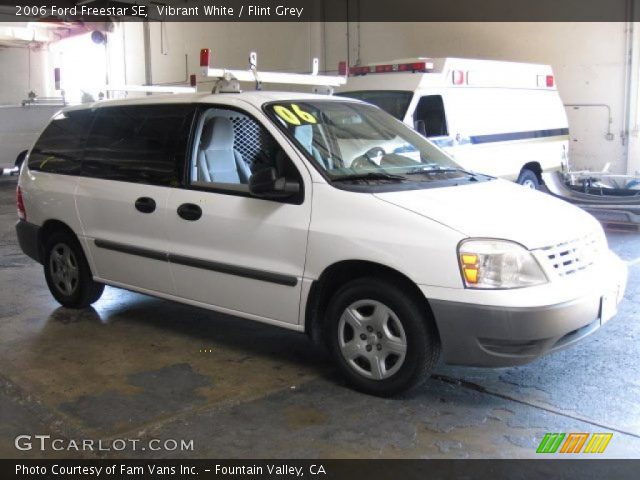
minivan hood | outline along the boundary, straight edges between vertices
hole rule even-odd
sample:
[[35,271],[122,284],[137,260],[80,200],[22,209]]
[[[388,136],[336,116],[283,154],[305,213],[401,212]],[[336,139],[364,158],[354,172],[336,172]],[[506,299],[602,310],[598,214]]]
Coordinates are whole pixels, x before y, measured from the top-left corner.
[[497,238],[515,241],[530,249],[534,249],[553,245],[578,238],[595,231],[600,227],[594,217],[580,209],[564,201],[551,196],[504,180],[497,179],[489,181],[441,188],[427,188],[419,190],[409,190],[373,194],[379,199],[423,216],[445,225],[469,237]]

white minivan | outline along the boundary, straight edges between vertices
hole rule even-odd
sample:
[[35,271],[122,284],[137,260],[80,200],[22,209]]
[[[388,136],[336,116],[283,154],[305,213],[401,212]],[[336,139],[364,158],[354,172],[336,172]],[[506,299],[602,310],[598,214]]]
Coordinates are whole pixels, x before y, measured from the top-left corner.
[[494,177],[468,172],[420,134],[375,106],[338,96],[260,92],[177,95],[105,102],[63,110],[52,118],[22,165],[17,191],[18,237],[22,251],[43,264],[46,281],[54,298],[66,308],[83,308],[99,299],[106,284],[307,333],[327,345],[340,370],[355,388],[377,395],[392,395],[415,386],[428,377],[441,354],[446,363],[490,367],[522,364],[572,344],[593,332],[614,315],[626,285],[626,265],[609,250],[601,225],[590,215],[566,202]]
[[531,188],[539,188],[548,174],[562,169],[567,163],[569,132],[567,115],[557,88],[552,68],[548,65],[473,59],[445,58],[413,58],[353,67],[349,71],[349,80],[337,94],[366,101],[378,106],[415,129],[455,158],[456,162],[468,170],[480,172],[514,181]]

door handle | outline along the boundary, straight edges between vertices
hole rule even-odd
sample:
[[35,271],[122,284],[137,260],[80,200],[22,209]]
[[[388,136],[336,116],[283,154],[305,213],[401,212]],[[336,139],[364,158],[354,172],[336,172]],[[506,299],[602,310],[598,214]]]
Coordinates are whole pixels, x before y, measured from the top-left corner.
[[178,215],[182,218],[189,221],[195,221],[199,219],[202,215],[202,210],[198,205],[190,203],[186,203],[179,206],[177,210]]
[[156,207],[156,202],[152,198],[148,197],[139,197],[135,202],[135,207],[139,212],[146,213],[151,213],[155,211]]

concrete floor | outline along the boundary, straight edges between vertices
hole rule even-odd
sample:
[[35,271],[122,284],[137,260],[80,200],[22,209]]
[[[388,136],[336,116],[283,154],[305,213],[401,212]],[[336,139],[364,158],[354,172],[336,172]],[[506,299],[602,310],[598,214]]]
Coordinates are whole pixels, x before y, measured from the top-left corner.
[[[385,400],[366,396],[345,388],[326,355],[313,349],[305,336],[280,329],[110,288],[92,310],[77,312],[59,307],[46,288],[41,266],[22,255],[15,242],[14,178],[2,177],[0,187],[0,458],[84,456],[231,458],[311,457],[522,458],[536,456],[535,450],[545,432],[614,432],[613,438],[603,456],[611,458],[640,458],[640,253],[640,234],[612,233],[608,235],[612,248],[630,263],[630,283],[618,317],[577,346],[521,367],[493,370],[439,366],[433,379],[408,398]],[[16,451],[13,438],[22,434],[81,440],[141,439],[139,445],[151,438],[193,441],[192,451],[159,452],[147,450],[96,453]]]

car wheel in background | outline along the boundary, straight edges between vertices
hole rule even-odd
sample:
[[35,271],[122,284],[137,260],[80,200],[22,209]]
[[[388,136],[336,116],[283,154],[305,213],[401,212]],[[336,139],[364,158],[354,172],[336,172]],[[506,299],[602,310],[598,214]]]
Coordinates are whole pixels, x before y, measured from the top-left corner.
[[523,169],[520,174],[517,180],[517,183],[529,188],[537,190],[540,186],[540,182],[536,173],[531,170],[527,169]]

